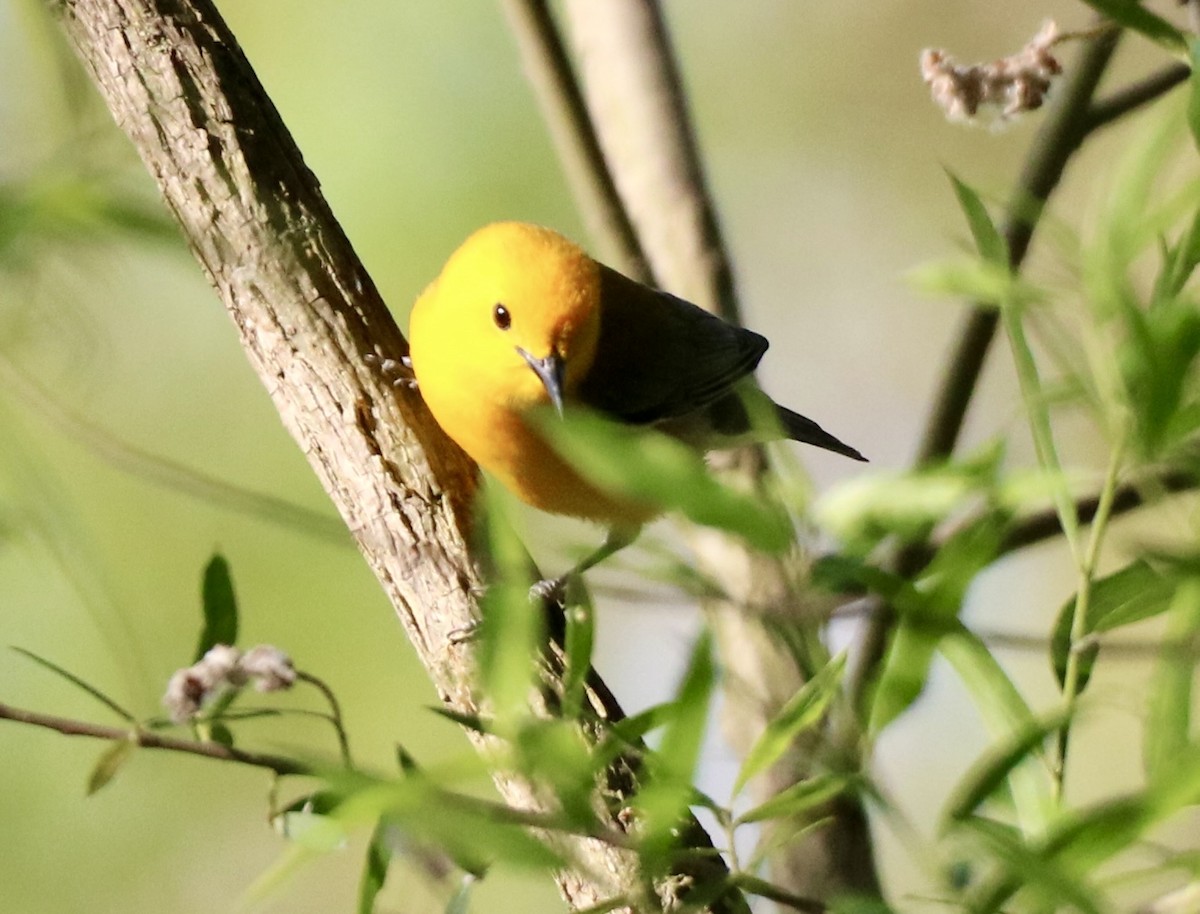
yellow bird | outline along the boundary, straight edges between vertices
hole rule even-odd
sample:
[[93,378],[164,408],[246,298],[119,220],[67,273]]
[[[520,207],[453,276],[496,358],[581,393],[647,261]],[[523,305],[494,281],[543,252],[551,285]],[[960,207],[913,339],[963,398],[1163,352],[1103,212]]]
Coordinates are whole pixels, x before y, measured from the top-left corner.
[[[754,430],[735,384],[753,372],[769,345],[762,335],[727,323],[681,298],[644,286],[593,260],[579,246],[552,230],[521,222],[501,222],[479,229],[462,244],[415,303],[410,318],[410,359],[419,390],[442,429],[485,469],[521,499],[538,509],[600,522],[611,529],[605,545],[570,572],[579,573],[628,543],[660,509],[606,493],[580,476],[548,443],[529,416],[537,408],[582,404],[620,422],[657,428],[703,451],[784,436],[863,461],[862,455],[801,415],[774,403],[778,429]],[[567,576],[550,584],[561,588]]]

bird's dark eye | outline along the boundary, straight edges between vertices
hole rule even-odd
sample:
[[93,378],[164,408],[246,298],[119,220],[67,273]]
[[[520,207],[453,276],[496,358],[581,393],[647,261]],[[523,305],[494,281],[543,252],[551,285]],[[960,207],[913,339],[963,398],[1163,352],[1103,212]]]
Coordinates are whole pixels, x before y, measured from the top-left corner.
[[493,309],[493,319],[496,326],[502,331],[510,329],[511,324],[511,316],[507,308],[502,304],[497,303]]

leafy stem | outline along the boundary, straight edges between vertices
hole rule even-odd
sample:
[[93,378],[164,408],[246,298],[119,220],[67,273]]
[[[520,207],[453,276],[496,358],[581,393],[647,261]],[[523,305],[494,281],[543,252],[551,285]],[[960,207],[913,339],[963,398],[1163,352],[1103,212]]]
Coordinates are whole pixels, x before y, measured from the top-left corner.
[[[1085,550],[1079,558],[1079,583],[1071,621],[1070,636],[1062,687],[1065,706],[1069,709],[1074,705],[1080,686],[1080,652],[1076,649],[1087,634],[1089,609],[1095,572],[1105,534],[1111,517],[1118,487],[1117,483],[1124,458],[1126,433],[1123,429],[1112,451]],[[1060,801],[1062,797],[1070,730],[1070,716],[1057,733],[1051,774],[1055,799]],[[1073,504],[1068,513],[1073,520],[1076,516]]]
[[330,707],[330,714],[321,716],[329,721],[334,728],[338,741],[340,757],[343,764],[347,769],[354,769],[349,746],[348,736],[345,728],[340,705],[332,689],[319,677],[301,670],[296,670],[296,678],[313,686],[320,691]]

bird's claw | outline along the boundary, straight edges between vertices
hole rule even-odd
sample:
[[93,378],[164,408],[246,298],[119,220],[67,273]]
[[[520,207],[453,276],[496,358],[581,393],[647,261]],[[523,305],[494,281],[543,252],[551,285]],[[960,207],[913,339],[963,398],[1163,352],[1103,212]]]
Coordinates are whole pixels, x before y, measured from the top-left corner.
[[531,602],[548,602],[565,609],[570,575],[564,575],[559,577],[539,580],[530,587],[529,596]]
[[393,387],[417,390],[419,385],[413,371],[412,361],[410,355],[403,355],[400,359],[382,358],[375,354],[371,354],[366,357],[369,363],[377,364],[380,371]]
[[480,620],[473,620],[470,624],[450,631],[447,637],[450,644],[456,646],[466,644],[475,640],[478,636],[482,627]]

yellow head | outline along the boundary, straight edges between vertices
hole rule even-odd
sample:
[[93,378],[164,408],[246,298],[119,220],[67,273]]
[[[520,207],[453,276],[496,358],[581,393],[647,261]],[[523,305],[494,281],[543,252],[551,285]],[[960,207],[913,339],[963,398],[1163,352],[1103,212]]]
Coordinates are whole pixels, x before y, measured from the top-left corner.
[[553,404],[561,409],[563,396],[569,396],[592,364],[599,333],[599,266],[576,245],[551,230],[523,223],[507,222],[489,225],[472,234],[448,260],[442,272],[415,303],[410,320],[411,355],[420,388],[438,420],[453,435],[454,420],[442,415],[469,404],[483,411],[498,408],[519,413],[538,405]]

